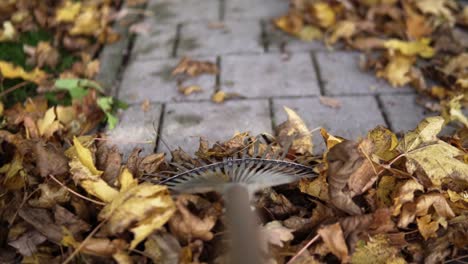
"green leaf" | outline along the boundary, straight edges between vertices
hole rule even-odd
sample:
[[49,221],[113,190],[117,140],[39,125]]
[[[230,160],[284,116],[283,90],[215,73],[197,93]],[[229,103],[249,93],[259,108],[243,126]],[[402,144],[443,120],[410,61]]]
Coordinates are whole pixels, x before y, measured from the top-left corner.
[[58,89],[63,90],[67,90],[70,94],[73,100],[74,99],[80,99],[87,95],[88,91],[89,88],[93,88],[103,93],[103,89],[97,82],[85,79],[59,79],[55,81],[55,87]]
[[104,112],[108,112],[112,110],[113,100],[113,98],[111,97],[101,97],[97,99],[97,104]]

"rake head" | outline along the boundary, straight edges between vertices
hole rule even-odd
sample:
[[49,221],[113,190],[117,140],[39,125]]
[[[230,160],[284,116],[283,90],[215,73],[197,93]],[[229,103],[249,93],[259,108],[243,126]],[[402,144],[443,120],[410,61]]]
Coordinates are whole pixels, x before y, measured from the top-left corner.
[[[253,157],[247,157],[247,150],[239,157],[225,159],[221,162],[217,162],[199,167],[191,168],[187,168],[179,164],[175,164],[182,172],[176,175],[160,181],[159,184],[166,184],[171,189],[178,192],[187,193],[199,193],[213,191],[223,193],[234,184],[245,186],[251,195],[260,189],[293,182],[305,177],[312,177],[316,175],[312,167],[305,166],[297,163],[284,160],[290,146],[283,149],[281,157],[278,154],[270,153],[271,145],[269,145],[261,157],[258,157],[258,141],[255,142]],[[271,154],[271,158],[266,158],[267,154]]]

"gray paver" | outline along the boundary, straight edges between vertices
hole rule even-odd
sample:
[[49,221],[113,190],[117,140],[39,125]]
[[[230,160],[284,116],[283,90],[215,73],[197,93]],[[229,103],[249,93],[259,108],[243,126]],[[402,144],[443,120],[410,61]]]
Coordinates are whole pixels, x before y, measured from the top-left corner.
[[288,11],[288,1],[280,0],[225,0],[225,18],[228,19],[261,18],[273,18],[281,15]]
[[[147,100],[154,102],[159,102],[182,101],[192,100],[209,99],[214,91],[216,75],[203,75],[189,79],[183,82],[183,86],[192,85],[199,85],[204,91],[187,96],[183,95],[178,92],[178,88],[177,81],[171,77],[171,71],[178,63],[180,59],[168,59],[163,60],[133,61],[127,68],[124,74],[119,93],[119,98],[129,103],[138,103]],[[208,60],[214,63],[216,62],[215,58],[200,58],[200,60]]]
[[[378,107],[377,102],[373,96],[351,96],[349,97],[334,97],[342,103],[342,107],[337,110],[321,104],[318,98],[282,99],[276,99],[273,101],[275,120],[276,126],[288,119],[287,118],[282,106],[286,106],[296,111],[301,117],[311,130],[321,127],[326,128],[329,133],[352,140],[356,140],[360,137],[365,137],[369,130],[379,125],[385,125],[384,119]],[[320,134],[318,129],[317,132],[313,134],[314,152],[319,153],[325,149],[325,145]]]
[[414,91],[411,88],[407,87],[392,88],[385,80],[376,78],[374,72],[365,72],[359,69],[359,53],[333,51],[335,52],[320,52],[316,54],[317,61],[320,68],[321,75],[324,82],[325,94],[330,95],[367,94],[410,93]]
[[[199,144],[199,137],[202,136],[207,139],[212,143],[219,140],[226,140],[233,136],[235,132],[240,132],[249,131],[254,135],[264,132],[271,133],[271,121],[269,115],[269,106],[267,100],[245,100],[241,101],[228,101],[220,105],[209,102],[196,103],[192,102],[176,103],[166,105],[162,131],[162,137],[169,145],[173,149],[179,146],[188,152],[193,154],[198,148]],[[159,143],[159,151],[166,151]]]
[[154,18],[146,18],[145,23],[151,24],[150,31],[147,35],[139,34],[136,39],[132,52],[132,59],[143,59],[165,58],[169,58],[172,54],[174,48],[177,31],[177,25],[162,25],[157,22]]
[[391,126],[392,130],[397,133],[403,133],[407,131],[415,129],[416,125],[421,121],[428,116],[436,115],[436,113],[431,113],[427,111],[421,106],[417,105],[415,101],[417,97],[416,95],[383,95],[379,97],[382,102],[383,107]]
[[125,161],[135,147],[142,148],[142,154],[144,155],[152,153],[155,147],[156,134],[158,130],[160,116],[162,108],[160,104],[151,104],[148,111],[144,112],[139,105],[134,105],[119,114],[119,123],[115,129],[106,132],[108,135],[110,140],[107,142],[112,145],[116,144],[121,152],[124,154],[124,159]]
[[314,41],[303,41],[295,37],[291,36],[284,32],[278,29],[273,25],[271,21],[265,21],[266,40],[268,44],[268,52],[293,52],[314,51],[318,51],[327,50],[327,48],[320,40]]
[[220,4],[219,0],[153,0],[148,3],[147,10],[153,13],[155,18],[158,23],[167,24],[174,24],[186,22],[201,21],[211,21],[219,19],[219,14]]
[[235,21],[223,22],[224,27],[210,28],[210,23],[189,23],[182,26],[177,55],[181,56],[188,55],[194,56],[235,54],[244,53],[262,53],[263,49],[261,42],[261,27],[259,21]]
[[280,54],[246,55],[235,55],[222,57],[221,62],[221,86],[223,91],[238,93],[246,97],[296,96],[311,95],[319,95],[320,91],[314,68],[310,54],[306,53],[295,53],[287,60],[283,60]]

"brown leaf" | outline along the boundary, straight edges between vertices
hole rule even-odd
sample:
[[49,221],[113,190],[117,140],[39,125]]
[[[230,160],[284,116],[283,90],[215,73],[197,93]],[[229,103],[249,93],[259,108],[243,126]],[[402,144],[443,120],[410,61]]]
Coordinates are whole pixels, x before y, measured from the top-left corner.
[[51,183],[41,183],[38,187],[42,194],[36,199],[32,199],[28,201],[28,204],[34,207],[50,208],[54,207],[58,203],[64,203],[70,201],[70,194],[68,190],[57,184],[49,182]]
[[312,153],[313,151],[312,135],[304,122],[295,111],[287,107],[283,107],[288,117],[286,121],[282,123],[276,128],[276,132],[278,136],[278,141],[282,146],[286,146],[292,141],[291,149],[299,154]]
[[176,66],[172,72],[173,77],[174,76],[180,74],[186,74],[192,77],[194,77],[203,74],[217,74],[219,71],[217,65],[209,61],[201,61],[193,60],[187,57],[183,57],[177,66]]
[[50,143],[45,143],[40,141],[35,144],[34,148],[36,159],[36,164],[42,177],[46,177],[51,174],[59,176],[65,174],[69,172],[68,160],[65,155],[63,150],[60,149],[56,146]]
[[89,231],[89,230],[91,226],[87,223],[84,221],[80,219],[75,215],[63,207],[58,205],[56,205],[54,209],[54,217],[56,224],[66,228],[75,238],[77,234],[85,231]]
[[35,230],[32,230],[25,233],[18,238],[8,243],[11,246],[17,249],[22,256],[30,256],[36,252],[37,252],[37,246],[41,244],[47,240],[47,237],[43,236],[42,234]]
[[341,108],[342,104],[340,100],[337,99],[332,97],[320,96],[319,99],[321,104],[327,106],[331,107],[329,108],[337,109]]
[[456,216],[443,195],[439,193],[430,193],[421,196],[417,198],[415,202],[410,202],[403,205],[401,215],[398,224],[398,226],[402,228],[406,228],[410,223],[414,222],[416,216],[424,216],[428,214],[430,207],[434,209],[437,216],[447,219],[450,219]]
[[344,237],[343,232],[339,223],[334,224],[325,226],[319,229],[317,232],[323,240],[329,250],[343,262],[347,262],[349,257],[348,248]]
[[63,237],[62,230],[59,226],[54,223],[51,216],[48,211],[49,210],[44,209],[34,208],[25,206],[18,210],[19,216],[24,220],[35,228],[39,232],[46,237],[51,241],[59,245]]
[[[367,140],[363,140],[359,145],[351,141],[344,141],[331,148],[327,156],[328,166],[328,174],[329,192],[332,204],[344,211],[354,215],[362,213],[361,209],[353,202],[352,197],[362,193],[371,187],[377,178],[377,171],[375,171],[372,163],[365,155],[369,155],[372,144]],[[349,186],[349,190],[345,191],[345,186]]]
[[[200,197],[193,195],[182,195],[177,198],[176,204],[177,210],[173,217],[169,221],[169,227],[172,233],[181,241],[187,242],[196,239],[200,239],[207,242],[213,238],[213,234],[211,231],[217,220],[220,212],[207,201]],[[194,205],[199,213],[196,215],[190,210],[189,204]]]
[[119,152],[117,146],[109,147],[104,141],[97,144],[96,157],[96,166],[99,170],[103,171],[102,178],[108,183],[113,186],[116,186],[116,182],[121,170],[122,156]]

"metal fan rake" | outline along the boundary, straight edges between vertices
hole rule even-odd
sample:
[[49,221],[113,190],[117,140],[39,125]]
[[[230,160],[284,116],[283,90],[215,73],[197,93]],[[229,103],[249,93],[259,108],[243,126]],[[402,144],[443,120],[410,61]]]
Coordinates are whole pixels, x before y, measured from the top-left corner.
[[247,147],[242,154],[231,158],[226,158],[222,161],[204,165],[199,167],[194,167],[190,164],[174,164],[181,172],[171,177],[160,180],[158,184],[165,184],[174,191],[182,193],[200,193],[214,191],[221,193],[226,204],[226,214],[228,221],[228,228],[231,237],[230,264],[240,263],[255,264],[262,263],[258,240],[256,236],[257,231],[255,217],[250,208],[250,201],[256,191],[261,189],[294,182],[302,178],[316,176],[312,167],[284,160],[291,144],[278,153],[272,153],[270,144],[259,158],[259,140],[255,140],[252,157],[247,155]]

